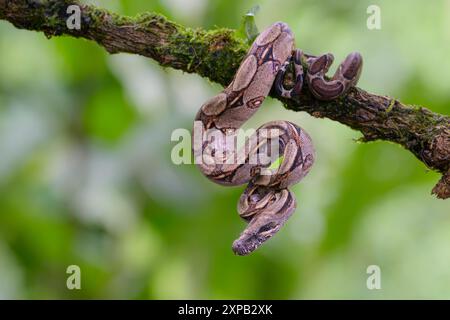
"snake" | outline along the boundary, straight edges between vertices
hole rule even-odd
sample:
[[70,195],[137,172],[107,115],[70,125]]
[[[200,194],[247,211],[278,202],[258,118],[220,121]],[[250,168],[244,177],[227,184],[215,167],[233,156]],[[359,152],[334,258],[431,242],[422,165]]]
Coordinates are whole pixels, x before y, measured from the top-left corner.
[[[358,82],[362,68],[362,56],[357,52],[350,53],[338,67],[335,73],[331,78],[326,75],[335,58],[329,53],[318,56],[306,54],[301,50],[294,47],[294,34],[285,22],[276,22],[259,34],[254,41],[240,65],[231,83],[221,92],[204,103],[199,110],[194,120],[193,141],[193,152],[196,165],[208,179],[220,185],[231,186],[247,185],[238,202],[237,209],[239,214],[247,223],[246,227],[237,239],[233,242],[232,249],[236,255],[246,255],[254,251],[279,231],[295,210],[297,205],[295,197],[289,187],[297,183],[307,175],[313,165],[315,158],[315,151],[311,137],[305,130],[290,121],[279,120],[267,122],[244,139],[243,146],[237,148],[238,133],[242,126],[259,108],[272,89],[277,95],[289,99],[296,99],[300,96],[305,83],[313,96],[318,100],[329,101],[341,97]],[[294,76],[294,85],[286,87],[283,81],[290,69]],[[265,158],[258,155],[267,154]]]

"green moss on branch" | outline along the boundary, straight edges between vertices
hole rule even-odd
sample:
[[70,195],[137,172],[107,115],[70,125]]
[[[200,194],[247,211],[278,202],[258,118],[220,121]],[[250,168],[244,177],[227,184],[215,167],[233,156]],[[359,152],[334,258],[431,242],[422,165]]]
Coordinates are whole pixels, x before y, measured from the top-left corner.
[[[153,59],[163,66],[198,74],[222,85],[227,85],[231,80],[248,48],[246,42],[231,29],[217,29],[208,31],[188,28],[169,20],[160,14],[146,13],[133,17],[125,17],[94,6],[83,4],[76,0],[0,0],[0,18],[9,21],[18,28],[44,32],[47,37],[66,35],[93,40],[111,53],[125,52],[142,55]],[[278,97],[286,107],[295,111],[305,111],[316,117],[325,117],[337,121],[363,133],[363,141],[383,140],[395,142],[411,152],[428,167],[442,173],[443,177],[432,191],[440,198],[450,198],[450,117],[438,114],[421,107],[407,106],[392,98],[372,94],[355,87],[344,97],[336,101],[326,102],[315,100],[306,87],[300,101],[289,101]],[[81,9],[81,30],[69,30],[66,25],[68,16],[66,8],[71,5],[78,5]]]

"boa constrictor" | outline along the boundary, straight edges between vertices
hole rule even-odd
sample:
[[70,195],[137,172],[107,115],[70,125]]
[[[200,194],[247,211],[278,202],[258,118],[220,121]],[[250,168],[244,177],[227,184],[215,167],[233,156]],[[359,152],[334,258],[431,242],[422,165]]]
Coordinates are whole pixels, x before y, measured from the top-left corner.
[[[257,37],[240,66],[231,84],[220,93],[203,104],[194,121],[193,149],[195,161],[202,173],[213,182],[223,185],[233,186],[249,183],[238,202],[238,212],[248,223],[247,227],[233,244],[232,249],[237,255],[246,255],[253,251],[278,231],[295,210],[297,202],[288,187],[300,181],[309,171],[314,162],[315,154],[311,138],[303,129],[288,121],[272,121],[259,128],[237,152],[225,142],[235,138],[238,130],[258,109],[272,88],[281,96],[293,99],[300,94],[305,79],[311,93],[319,100],[331,100],[342,96],[346,91],[357,83],[362,67],[362,56],[358,53],[350,53],[331,79],[325,76],[333,60],[333,56],[329,54],[315,56],[303,54],[301,50],[294,49],[294,36],[286,23],[276,22]],[[272,141],[277,142],[277,152],[281,157],[277,168],[273,168],[274,156],[265,162],[258,160],[254,163],[248,160],[256,153],[270,151]],[[295,84],[292,88],[285,88],[283,81],[289,65],[293,65]],[[243,161],[222,161],[234,157]],[[273,135],[265,133],[274,129],[278,130]],[[308,67],[304,75],[302,62]],[[248,141],[257,141],[253,145]],[[213,135],[204,132],[213,132]]]

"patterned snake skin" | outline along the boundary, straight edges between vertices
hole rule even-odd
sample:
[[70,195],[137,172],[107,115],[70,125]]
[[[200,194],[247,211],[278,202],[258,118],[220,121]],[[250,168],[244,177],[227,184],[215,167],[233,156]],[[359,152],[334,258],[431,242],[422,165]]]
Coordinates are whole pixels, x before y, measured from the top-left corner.
[[[247,139],[241,148],[236,148],[239,129],[258,109],[272,88],[281,96],[292,99],[301,94],[303,82],[307,82],[309,90],[317,99],[324,100],[336,99],[357,83],[362,67],[362,59],[360,53],[350,53],[331,79],[326,78],[326,73],[333,61],[333,57],[330,53],[318,57],[303,54],[301,50],[294,49],[294,36],[286,23],[278,22],[269,27],[257,37],[240,66],[233,80],[227,88],[203,104],[195,119],[194,125],[193,148],[195,161],[203,174],[215,183],[228,186],[234,186],[249,183],[239,200],[238,209],[239,215],[249,223],[240,236],[233,244],[232,249],[237,255],[245,255],[255,250],[280,229],[295,210],[296,202],[294,195],[288,188],[302,179],[309,171],[314,163],[315,153],[311,138],[305,131],[295,124],[288,121],[273,121],[265,124],[259,128]],[[296,84],[291,88],[285,88],[283,84],[284,77],[289,65],[293,65]],[[302,61],[307,67],[307,71],[304,75]],[[272,163],[278,159],[278,167]],[[260,154],[267,154],[266,159]]]

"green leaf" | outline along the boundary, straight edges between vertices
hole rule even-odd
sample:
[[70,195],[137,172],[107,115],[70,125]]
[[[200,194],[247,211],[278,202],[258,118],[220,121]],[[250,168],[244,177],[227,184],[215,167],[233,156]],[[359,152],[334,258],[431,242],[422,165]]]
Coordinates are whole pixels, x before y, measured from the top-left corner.
[[242,37],[247,39],[248,43],[252,43],[258,35],[259,33],[255,20],[255,16],[259,10],[261,6],[257,5],[253,7],[243,16],[241,26],[239,30],[239,33]]

